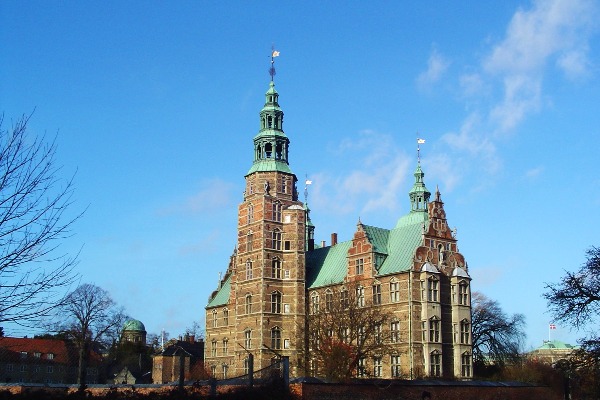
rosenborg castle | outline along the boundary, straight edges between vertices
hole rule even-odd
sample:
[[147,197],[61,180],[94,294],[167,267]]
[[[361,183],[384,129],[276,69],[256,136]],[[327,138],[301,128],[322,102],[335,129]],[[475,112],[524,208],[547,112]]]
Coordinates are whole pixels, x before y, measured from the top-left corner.
[[[323,349],[344,344],[350,359],[351,376],[414,379],[428,377],[467,379],[472,377],[471,312],[471,295],[469,271],[454,234],[448,225],[441,196],[438,190],[433,194],[426,188],[420,163],[415,167],[413,188],[407,188],[410,211],[385,228],[366,225],[359,220],[351,240],[338,242],[336,233],[332,235],[330,246],[315,244],[309,207],[299,200],[296,176],[290,168],[289,149],[290,141],[283,130],[283,114],[273,80],[271,80],[260,115],[260,130],[253,139],[253,161],[245,175],[245,190],[238,208],[237,243],[226,271],[206,305],[206,333],[205,366],[218,379],[238,376],[248,372],[249,354],[253,354],[253,367],[255,371],[270,365],[276,356],[288,356],[291,376],[325,376],[329,360]],[[315,326],[336,316],[347,322],[345,327],[335,329]],[[366,319],[355,322],[344,313],[360,316],[374,315],[376,325],[362,326]]]

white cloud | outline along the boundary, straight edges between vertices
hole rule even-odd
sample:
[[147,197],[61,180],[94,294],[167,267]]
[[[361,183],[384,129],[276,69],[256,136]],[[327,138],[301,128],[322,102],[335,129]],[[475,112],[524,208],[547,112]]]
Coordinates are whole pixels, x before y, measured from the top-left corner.
[[417,84],[421,87],[426,87],[433,84],[440,80],[440,79],[451,63],[443,57],[436,49],[433,49],[430,55],[428,60],[427,69],[418,76],[417,80]]

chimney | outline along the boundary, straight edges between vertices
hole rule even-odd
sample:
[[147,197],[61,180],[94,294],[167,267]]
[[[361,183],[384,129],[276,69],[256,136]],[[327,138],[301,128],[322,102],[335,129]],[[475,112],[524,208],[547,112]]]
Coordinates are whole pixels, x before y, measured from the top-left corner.
[[324,240],[322,241],[321,242],[321,246],[322,248],[326,247],[326,241]]
[[332,233],[331,236],[331,246],[335,246],[337,243],[337,233]]
[[195,335],[190,335],[189,338],[189,342],[193,344],[194,342],[195,344]]

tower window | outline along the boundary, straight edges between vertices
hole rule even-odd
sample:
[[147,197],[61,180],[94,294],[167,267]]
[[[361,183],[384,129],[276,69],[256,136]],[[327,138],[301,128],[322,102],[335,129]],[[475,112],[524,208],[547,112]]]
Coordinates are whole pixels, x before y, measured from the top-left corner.
[[246,314],[250,314],[252,311],[252,295],[248,294],[245,298],[245,312]]
[[247,252],[252,251],[253,247],[253,234],[251,231],[247,234],[246,239],[246,250]]
[[273,219],[274,221],[281,222],[282,212],[282,207],[281,203],[277,202],[276,202],[274,203],[273,204]]
[[246,265],[246,279],[252,279],[253,277],[253,269],[252,262],[251,260],[247,260]]
[[252,332],[251,330],[247,330],[246,332],[245,330],[245,345],[246,349],[251,349],[252,347]]
[[279,327],[275,327],[271,329],[271,347],[274,349],[281,349],[281,331]]
[[275,250],[281,250],[281,246],[282,236],[281,231],[280,231],[277,229],[275,229],[272,233],[272,248]]
[[267,143],[265,146],[265,157],[267,158],[271,158],[272,152],[272,145],[271,143]]
[[254,208],[252,204],[249,204],[247,210],[248,215],[247,216],[247,222],[248,224],[252,222],[253,220]]
[[272,272],[271,277],[277,279],[281,279],[281,260],[278,258],[274,258],[272,261]]
[[273,313],[277,313],[277,314],[281,313],[281,310],[282,296],[281,292],[276,291],[271,294],[271,312]]
[[315,314],[319,312],[319,297],[318,293],[313,293],[311,296],[311,310],[313,314]]

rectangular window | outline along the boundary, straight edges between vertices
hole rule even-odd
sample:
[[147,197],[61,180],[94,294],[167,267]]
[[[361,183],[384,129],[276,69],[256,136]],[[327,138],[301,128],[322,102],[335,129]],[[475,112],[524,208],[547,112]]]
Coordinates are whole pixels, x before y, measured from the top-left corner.
[[400,356],[398,355],[391,355],[391,364],[390,362],[391,368],[391,376],[395,378],[399,378],[401,375],[400,360]]
[[357,376],[360,377],[366,377],[367,372],[366,369],[366,360],[364,357],[360,357],[357,364]]
[[362,258],[355,260],[355,273],[356,275],[360,275],[364,273],[364,259]]
[[374,327],[374,338],[376,343],[381,343],[382,341],[382,325],[380,324],[376,324]]
[[245,345],[246,349],[251,349],[252,347],[252,334],[251,330],[247,330],[249,331],[245,331]]
[[53,366],[47,366],[47,373],[53,373]]
[[218,325],[217,312],[216,310],[212,313],[213,326],[215,329]]
[[228,365],[224,364],[223,363],[222,370],[223,379],[227,379],[228,375]]
[[285,240],[287,241],[284,241],[284,250],[289,251],[291,248],[291,242],[289,240]]
[[399,282],[391,282],[390,285],[390,301],[393,302],[399,302],[400,298],[399,291]]
[[372,286],[373,302],[374,305],[380,305],[381,303],[381,286],[380,284],[376,284]]
[[248,233],[246,237],[246,250],[247,252],[252,251],[253,247],[253,235],[252,233]]
[[432,318],[429,322],[430,326],[429,333],[429,341],[432,342],[439,342],[440,340],[440,320]]
[[461,282],[459,285],[459,304],[462,305],[469,305],[468,294],[469,289],[468,284],[464,283],[466,282]]
[[211,343],[211,355],[212,357],[216,357],[217,355],[217,344],[216,340],[213,340]]
[[399,342],[399,340],[400,328],[399,330],[400,325],[399,321],[392,321],[390,325],[390,342],[395,343]]
[[430,376],[437,377],[441,376],[441,354],[435,351],[430,355]]
[[357,302],[357,306],[360,307],[364,307],[365,305],[365,300],[364,287],[360,286],[356,289]]
[[227,326],[228,324],[228,316],[229,314],[228,309],[224,309],[223,311],[223,315],[224,325]]
[[461,344],[469,344],[470,332],[470,326],[469,322],[465,321],[460,322],[460,327],[461,333],[460,331],[461,339]]
[[38,359],[41,358],[41,353],[39,352],[34,352],[34,357]]
[[347,309],[349,306],[349,301],[348,292],[345,288],[341,293],[341,305],[343,309]]
[[333,305],[333,293],[329,292],[326,292],[326,311],[332,311]]
[[470,354],[463,354],[461,357],[461,372],[463,377],[471,377],[471,358]]
[[228,353],[228,340],[224,339],[222,343],[223,349],[222,348],[222,353],[223,355],[227,355]]
[[279,222],[281,222],[282,212],[282,204],[277,202],[273,204],[273,220]]
[[375,357],[373,360],[373,376],[376,377],[381,377],[382,375],[382,357]]
[[281,232],[278,230],[276,230],[272,232],[272,248],[275,250],[281,250],[282,236]]
[[439,281],[435,279],[429,279],[428,282],[428,301],[435,302],[439,301],[438,300],[438,287]]

